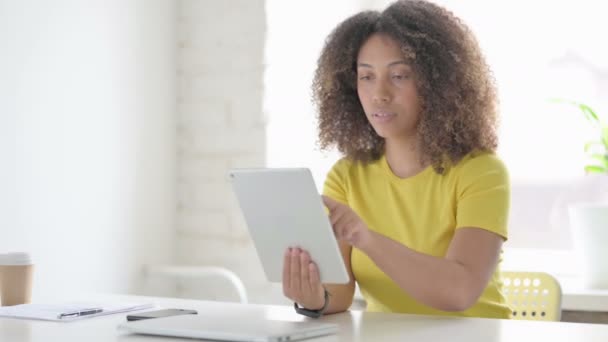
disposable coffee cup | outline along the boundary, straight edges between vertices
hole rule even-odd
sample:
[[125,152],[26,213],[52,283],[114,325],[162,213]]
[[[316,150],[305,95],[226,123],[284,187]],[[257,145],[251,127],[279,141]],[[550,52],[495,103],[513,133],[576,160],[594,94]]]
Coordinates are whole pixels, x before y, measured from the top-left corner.
[[15,253],[0,254],[0,300],[2,306],[7,306],[30,303],[32,293],[34,265],[30,256],[28,253],[17,252]]

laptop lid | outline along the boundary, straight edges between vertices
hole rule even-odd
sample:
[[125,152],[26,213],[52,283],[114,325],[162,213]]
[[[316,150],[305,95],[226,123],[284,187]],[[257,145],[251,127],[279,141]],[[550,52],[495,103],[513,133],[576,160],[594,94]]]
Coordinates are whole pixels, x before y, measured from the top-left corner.
[[273,342],[294,341],[338,333],[339,327],[335,324],[312,321],[303,321],[297,322],[270,320],[262,318],[246,319],[231,319],[225,316],[199,315],[181,315],[162,318],[149,319],[122,323],[118,326],[119,330],[131,333],[152,335],[204,339],[223,341],[246,341]]

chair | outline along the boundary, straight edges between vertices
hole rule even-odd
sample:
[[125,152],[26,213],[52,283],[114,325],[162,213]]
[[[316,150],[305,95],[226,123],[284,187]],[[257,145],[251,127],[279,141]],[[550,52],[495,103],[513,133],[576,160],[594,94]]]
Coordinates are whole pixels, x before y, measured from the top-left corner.
[[562,294],[560,284],[552,275],[542,272],[510,272],[502,271],[503,285],[503,292],[512,311],[511,318],[518,320],[559,321],[561,317],[561,304]]
[[248,303],[248,298],[246,289],[241,279],[233,272],[223,267],[207,266],[187,266],[165,265],[144,265],[143,272],[145,278],[156,275],[175,279],[202,279],[208,277],[215,277],[223,279],[229,283],[232,286],[239,298],[240,303]]

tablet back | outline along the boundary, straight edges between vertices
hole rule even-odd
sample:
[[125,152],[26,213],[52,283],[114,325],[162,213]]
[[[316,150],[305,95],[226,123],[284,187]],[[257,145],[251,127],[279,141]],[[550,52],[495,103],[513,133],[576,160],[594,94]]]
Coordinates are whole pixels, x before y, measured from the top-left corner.
[[302,168],[290,169],[266,168],[262,169],[233,169],[229,174],[240,206],[268,280],[281,283],[284,253],[288,247],[299,247],[308,251],[320,270],[321,283],[348,283],[349,277],[334,234],[320,196],[317,192],[310,170]]
[[236,317],[232,319],[219,315],[208,314],[200,315],[184,315],[127,322],[120,324],[118,329],[126,332],[140,334],[179,337],[220,341],[244,341],[271,342],[294,341],[327,335],[336,334],[340,328],[335,324],[312,321],[293,322],[270,320],[263,317],[250,317],[246,318]]

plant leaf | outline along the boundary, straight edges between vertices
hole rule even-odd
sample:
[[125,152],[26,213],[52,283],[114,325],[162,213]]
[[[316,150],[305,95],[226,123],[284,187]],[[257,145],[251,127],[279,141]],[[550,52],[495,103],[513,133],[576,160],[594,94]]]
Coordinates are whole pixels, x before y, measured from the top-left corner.
[[577,104],[579,108],[584,114],[585,116],[590,122],[595,123],[600,123],[600,121],[598,117],[594,111],[587,105],[582,103],[576,103],[576,102],[573,104]]
[[551,98],[550,97],[549,102],[556,103],[563,103],[572,105],[577,106],[579,105],[579,103],[573,100],[562,98]]
[[606,158],[606,154],[603,154],[595,153],[590,155],[591,159],[592,159],[599,162],[599,163],[603,168],[608,169],[608,159]]
[[590,151],[594,146],[602,146],[602,148],[607,149],[608,147],[606,144],[605,146],[605,142],[595,141],[589,141],[591,142],[587,142],[584,146],[584,152],[586,153]]
[[605,168],[601,166],[593,165],[586,165],[585,167],[585,171],[588,173],[606,173],[608,170]]
[[578,107],[584,115],[588,121],[595,124],[599,124],[601,122],[599,118],[593,109],[589,106],[583,103],[571,100],[564,99],[558,98],[553,98],[548,100],[551,102],[556,103],[564,103],[572,105]]
[[603,144],[605,149],[608,150],[608,126],[604,126],[603,128],[602,126],[601,135],[602,142]]

